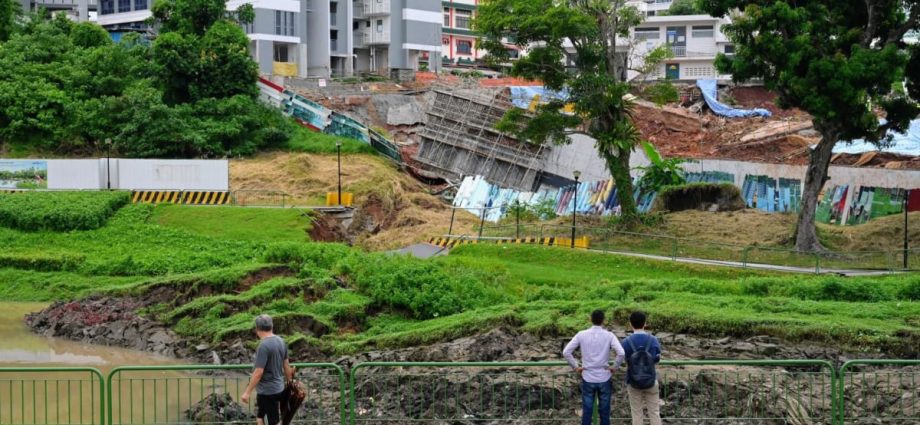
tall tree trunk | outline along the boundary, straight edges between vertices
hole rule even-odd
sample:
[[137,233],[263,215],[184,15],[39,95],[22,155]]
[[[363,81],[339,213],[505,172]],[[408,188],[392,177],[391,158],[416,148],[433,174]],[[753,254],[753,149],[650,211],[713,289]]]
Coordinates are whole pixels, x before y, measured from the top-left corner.
[[839,133],[833,130],[819,129],[822,134],[822,139],[814,150],[810,151],[809,163],[806,172],[800,212],[798,218],[795,234],[795,250],[801,252],[818,252],[826,250],[818,239],[815,222],[818,197],[827,179],[828,169],[832,155],[832,151],[839,137]]
[[629,164],[631,153],[630,151],[621,152],[616,156],[609,152],[602,152],[602,155],[605,159],[615,183],[617,192],[617,198],[620,204],[622,216],[627,218],[627,222],[639,216],[634,196]]

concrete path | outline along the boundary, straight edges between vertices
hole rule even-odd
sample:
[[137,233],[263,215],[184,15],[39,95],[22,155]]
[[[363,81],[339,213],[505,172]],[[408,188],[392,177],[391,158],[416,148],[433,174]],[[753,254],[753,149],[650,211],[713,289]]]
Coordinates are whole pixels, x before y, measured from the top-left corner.
[[881,276],[900,272],[872,270],[825,269],[823,268],[818,271],[813,267],[808,268],[800,267],[750,263],[745,264],[740,262],[679,257],[675,258],[664,256],[617,251],[588,250],[593,252],[627,256],[664,261],[674,261],[687,264],[710,265],[739,268],[795,273],[819,274],[833,274],[845,276]]

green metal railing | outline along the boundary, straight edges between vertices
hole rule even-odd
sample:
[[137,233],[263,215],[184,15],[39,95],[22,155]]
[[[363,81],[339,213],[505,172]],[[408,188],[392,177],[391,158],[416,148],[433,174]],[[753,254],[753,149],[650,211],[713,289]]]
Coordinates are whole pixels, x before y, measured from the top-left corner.
[[855,360],[844,363],[839,370],[836,424],[842,425],[856,423],[867,423],[866,419],[871,418],[873,423],[920,423],[920,360]]
[[[354,367],[351,374],[350,423],[401,423],[418,422],[451,423],[457,422],[502,423],[525,421],[529,423],[572,423],[581,412],[580,377],[572,372],[564,362],[445,363],[439,362],[410,363],[363,363]],[[836,372],[831,364],[821,360],[753,361],[714,361],[663,361],[659,370],[660,393],[664,402],[662,417],[670,421],[704,421],[711,423],[750,422],[832,424],[836,391]],[[619,421],[628,421],[630,417],[622,375],[614,377],[615,387],[611,417]],[[361,374],[361,370],[370,370],[369,374]]]
[[[0,424],[23,425],[30,424],[65,425],[81,425],[102,424],[104,420],[105,396],[105,388],[103,376],[96,368],[71,367],[14,368],[4,367],[0,369]],[[53,378],[48,377],[49,372],[59,375]]]
[[[256,395],[252,396],[248,405],[232,413],[235,417],[229,420],[217,420],[206,415],[195,415],[191,409],[203,401],[231,409],[247,386],[252,365],[176,365],[170,366],[139,366],[120,367],[112,370],[107,379],[108,425],[176,425],[190,423],[209,424],[254,423],[253,411]],[[300,413],[293,423],[298,424],[343,424],[346,416],[345,375],[339,366],[329,363],[294,363],[298,379],[304,384],[307,395]]]
[[[297,363],[297,375],[308,395],[296,418],[294,424],[437,423],[574,423],[581,411],[580,378],[563,362],[371,362],[355,365],[347,376],[340,366],[329,363]],[[852,360],[835,369],[830,362],[818,360],[704,360],[700,361],[662,361],[659,370],[659,389],[662,400],[662,418],[671,423],[785,423],[789,424],[920,423],[920,360]],[[235,404],[249,380],[250,365],[192,365],[184,366],[132,366],[115,368],[106,378],[95,368],[0,368],[0,425],[174,425],[190,423],[217,424],[253,423],[253,402],[246,406]],[[611,417],[620,422],[630,419],[622,371],[614,376],[615,389]],[[192,416],[190,409],[205,400],[238,413],[234,418],[216,418],[206,415]]]

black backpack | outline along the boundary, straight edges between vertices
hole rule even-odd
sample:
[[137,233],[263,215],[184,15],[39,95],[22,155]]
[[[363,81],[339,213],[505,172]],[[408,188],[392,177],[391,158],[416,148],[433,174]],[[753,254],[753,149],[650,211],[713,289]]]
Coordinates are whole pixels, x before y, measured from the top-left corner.
[[632,338],[627,338],[625,342],[630,348],[633,351],[628,360],[627,374],[630,384],[635,388],[642,390],[652,388],[656,383],[657,378],[655,368],[655,360],[648,350],[652,340],[652,336],[648,336],[646,344],[639,351],[632,343]]

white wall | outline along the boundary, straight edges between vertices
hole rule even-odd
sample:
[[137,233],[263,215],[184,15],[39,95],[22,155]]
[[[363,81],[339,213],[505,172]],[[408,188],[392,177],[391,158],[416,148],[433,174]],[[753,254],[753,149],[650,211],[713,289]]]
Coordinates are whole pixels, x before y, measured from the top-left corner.
[[85,190],[105,189],[110,178],[112,189],[131,190],[192,190],[225,191],[229,190],[229,164],[227,160],[169,160],[147,159],[112,159],[108,161],[110,172],[106,172],[107,159],[94,159],[66,160],[47,160],[48,168],[48,189]]
[[71,189],[75,190],[88,189],[102,189],[106,187],[105,174],[105,159],[87,159],[83,160],[48,160],[48,189]]
[[182,190],[202,190],[225,191],[229,189],[229,163],[225,160],[153,160],[119,159],[119,189],[140,190],[161,190],[165,189]]

